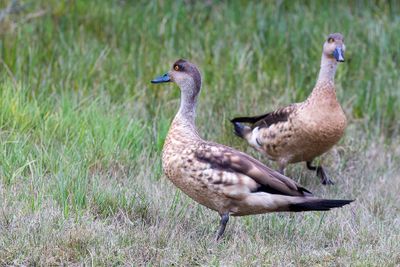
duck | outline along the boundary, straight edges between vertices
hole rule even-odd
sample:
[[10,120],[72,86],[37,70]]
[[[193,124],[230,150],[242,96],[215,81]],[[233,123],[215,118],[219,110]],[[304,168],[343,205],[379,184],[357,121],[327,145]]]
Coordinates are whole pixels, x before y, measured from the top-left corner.
[[279,170],[283,175],[287,164],[306,162],[307,169],[315,171],[323,185],[334,184],[321,164],[311,165],[314,159],[331,149],[343,136],[347,123],[345,114],[337,98],[334,78],[338,63],[344,62],[345,45],[343,35],[339,33],[333,33],[328,35],[324,43],[319,74],[315,87],[305,101],[300,103],[294,103],[262,115],[250,117],[240,117],[232,119],[235,134],[239,137],[246,140],[250,146],[254,148],[269,159],[278,163]]
[[162,166],[164,174],[174,185],[195,201],[204,206],[217,212],[220,216],[220,222],[216,237],[216,241],[220,239],[224,232],[230,216],[240,216],[260,214],[271,212],[294,212],[318,210],[318,211],[341,207],[353,201],[349,200],[323,199],[316,197],[308,190],[297,183],[293,180],[266,166],[259,161],[244,153],[224,145],[202,139],[199,134],[195,125],[196,105],[202,82],[201,75],[196,65],[184,59],[178,59],[167,73],[152,80],[151,83],[156,84],[172,82],[178,85],[180,89],[180,107],[171,124],[164,143],[162,153]]

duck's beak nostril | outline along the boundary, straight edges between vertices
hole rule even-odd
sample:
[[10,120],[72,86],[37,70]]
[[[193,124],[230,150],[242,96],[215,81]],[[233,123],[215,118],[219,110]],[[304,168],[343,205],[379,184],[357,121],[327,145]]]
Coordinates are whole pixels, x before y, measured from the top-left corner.
[[171,81],[170,77],[168,73],[165,74],[161,76],[157,77],[150,82],[152,83],[162,83],[169,82]]

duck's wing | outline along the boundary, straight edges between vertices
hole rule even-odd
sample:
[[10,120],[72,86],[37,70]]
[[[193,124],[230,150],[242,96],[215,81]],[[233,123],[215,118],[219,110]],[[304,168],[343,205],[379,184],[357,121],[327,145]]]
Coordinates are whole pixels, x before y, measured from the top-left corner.
[[208,142],[204,142],[195,153],[195,157],[200,161],[209,163],[211,168],[224,171],[240,173],[252,178],[259,186],[256,191],[261,191],[273,194],[277,194],[291,196],[312,196],[311,192],[301,186],[291,179],[271,169],[255,159],[246,154],[229,147],[214,143]]
[[280,122],[284,122],[288,121],[289,117],[294,114],[297,109],[298,105],[299,104],[292,104],[290,105],[262,115],[251,117],[241,117],[235,118],[230,121],[233,123],[248,123],[252,124],[252,128],[261,127],[259,128],[267,127]]

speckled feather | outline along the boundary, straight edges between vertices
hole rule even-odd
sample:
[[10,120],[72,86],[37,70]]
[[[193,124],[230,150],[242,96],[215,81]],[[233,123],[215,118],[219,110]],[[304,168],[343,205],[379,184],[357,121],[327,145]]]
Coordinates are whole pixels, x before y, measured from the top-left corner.
[[268,115],[266,120],[262,119],[253,125],[253,134],[256,133],[256,148],[264,152],[270,159],[278,161],[283,161],[287,163],[293,163],[303,161],[310,161],[327,151],[340,140],[344,132],[346,125],[346,118],[344,113],[336,98],[334,84],[330,82],[326,82],[317,86],[311,95],[305,102],[292,105],[274,112],[273,114],[285,114],[286,120],[278,121],[274,123],[268,122]]
[[[203,205],[220,213],[229,212],[233,215],[244,215],[258,213],[263,213],[268,211],[267,205],[254,206],[250,204],[255,197],[266,198],[267,193],[276,195],[269,206],[269,210],[286,210],[283,206],[274,205],[273,202],[284,200],[289,204],[285,196],[311,196],[311,193],[292,180],[271,169],[254,159],[243,153],[226,146],[202,140],[199,136],[192,131],[191,127],[176,117],[172,124],[164,145],[162,159],[164,172],[169,179],[179,188],[192,198]],[[261,195],[257,193],[265,192]]]

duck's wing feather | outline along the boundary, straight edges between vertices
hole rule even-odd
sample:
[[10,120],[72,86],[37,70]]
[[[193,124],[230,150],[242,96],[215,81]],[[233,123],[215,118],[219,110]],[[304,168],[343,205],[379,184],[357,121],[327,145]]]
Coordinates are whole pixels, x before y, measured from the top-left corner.
[[195,157],[200,161],[209,163],[212,168],[229,172],[235,172],[243,174],[251,178],[260,185],[257,189],[257,191],[261,191],[273,194],[278,194],[292,196],[312,196],[311,192],[301,186],[291,179],[271,169],[255,159],[247,155],[232,148],[218,144],[209,142],[204,142],[195,153]]
[[292,104],[290,105],[262,115],[251,117],[240,117],[232,119],[231,122],[248,123],[252,124],[252,128],[261,127],[259,128],[267,127],[280,122],[284,122],[288,121],[289,117],[294,113],[297,108],[298,104]]

